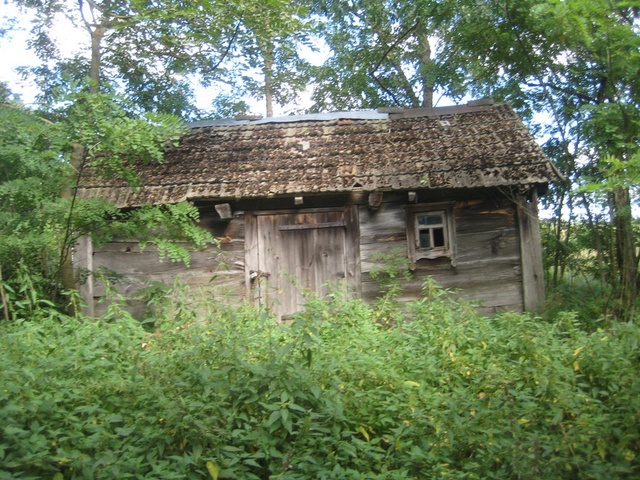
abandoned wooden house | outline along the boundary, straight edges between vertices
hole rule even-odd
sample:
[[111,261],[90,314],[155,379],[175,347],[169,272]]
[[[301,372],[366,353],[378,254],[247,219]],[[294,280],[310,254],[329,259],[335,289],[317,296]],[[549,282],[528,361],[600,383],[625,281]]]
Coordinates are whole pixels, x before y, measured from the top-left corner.
[[[426,278],[431,276],[440,284],[478,301],[483,313],[539,308],[544,297],[541,249],[536,199],[559,175],[510,106],[483,100],[456,107],[402,109],[294,116],[256,120],[219,120],[194,123],[178,147],[167,152],[163,163],[139,167],[142,186],[134,190],[123,184],[86,179],[78,191],[82,197],[102,196],[121,208],[187,201],[194,202],[201,213],[201,225],[221,240],[220,246],[193,253],[191,268],[167,261],[160,263],[152,250],[140,251],[134,238],[95,248],[86,240],[77,249],[77,266],[92,270],[104,266],[124,276],[119,288],[128,296],[154,279],[170,283],[180,274],[184,283],[233,300],[249,300],[265,305],[282,319],[303,308],[305,288],[323,295],[331,282],[345,281],[356,295],[370,301],[381,294],[370,273],[376,265],[376,252],[405,256],[410,274],[403,285],[402,300],[417,299]],[[92,278],[82,287],[91,312],[105,290]]]

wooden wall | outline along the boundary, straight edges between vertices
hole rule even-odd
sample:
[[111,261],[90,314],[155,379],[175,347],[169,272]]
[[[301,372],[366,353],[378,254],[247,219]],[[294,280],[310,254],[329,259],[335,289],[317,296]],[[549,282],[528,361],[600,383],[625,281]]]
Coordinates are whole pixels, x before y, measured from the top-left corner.
[[[449,258],[427,259],[419,260],[408,281],[404,283],[402,300],[420,299],[423,282],[431,275],[444,288],[460,289],[465,297],[477,300],[481,303],[480,311],[488,314],[506,310],[522,311],[523,307],[520,243],[516,204],[506,197],[493,193],[475,194],[464,200],[455,200],[451,197],[430,198],[418,191],[419,203],[452,201],[455,221],[456,254],[454,263]],[[371,258],[375,252],[407,252],[407,246],[404,205],[408,204],[405,195],[385,194],[385,200],[377,211],[372,212],[365,206],[360,206],[360,220],[362,271],[362,296],[371,301],[379,296],[378,284],[369,274],[375,263]]]
[[[115,241],[100,247],[93,247],[93,269],[103,267],[116,272],[123,277],[115,285],[117,291],[128,299],[129,309],[136,317],[144,316],[145,304],[133,298],[139,290],[155,282],[162,282],[171,286],[179,277],[182,284],[190,288],[195,298],[206,296],[233,303],[238,303],[244,300],[245,273],[244,268],[244,221],[242,216],[228,221],[220,221],[215,210],[204,209],[201,215],[201,225],[215,235],[220,242],[219,246],[210,246],[206,249],[192,252],[190,265],[187,269],[182,262],[171,262],[168,258],[159,263],[157,251],[153,246],[141,251],[136,241],[126,240]],[[93,285],[94,313],[99,316],[106,311],[107,304],[103,282],[96,280]]]
[[[523,293],[520,233],[523,227],[518,212],[524,210],[515,196],[503,195],[494,190],[465,191],[465,198],[460,199],[460,192],[418,191],[418,203],[451,201],[454,213],[456,250],[455,261],[445,258],[419,260],[404,287],[401,300],[420,299],[422,284],[430,275],[443,287],[462,290],[463,296],[479,300],[481,312],[489,314],[506,310],[519,311],[536,303],[527,304]],[[201,225],[220,239],[220,246],[193,253],[190,267],[167,260],[160,263],[153,247],[140,252],[136,241],[117,241],[101,247],[94,247],[92,258],[93,268],[105,267],[125,276],[117,286],[119,292],[128,297],[153,281],[160,281],[170,285],[180,276],[183,283],[199,294],[235,303],[251,298],[245,271],[245,233],[244,212],[265,209],[292,208],[293,198],[268,201],[232,203],[233,219],[221,220],[212,203],[201,204]],[[408,254],[404,206],[409,205],[407,193],[385,192],[382,204],[374,211],[369,210],[366,193],[328,197],[306,197],[303,208],[355,204],[359,210],[361,285],[358,289],[366,300],[373,300],[380,295],[377,284],[369,274],[376,264],[372,257],[377,252]],[[95,315],[104,312],[106,304],[98,302],[104,297],[105,289],[99,282],[94,282],[92,294],[95,301]],[[131,311],[140,316],[145,308],[141,302],[131,301]],[[526,245],[536,244],[538,238],[529,238]],[[529,258],[535,266],[541,259]]]

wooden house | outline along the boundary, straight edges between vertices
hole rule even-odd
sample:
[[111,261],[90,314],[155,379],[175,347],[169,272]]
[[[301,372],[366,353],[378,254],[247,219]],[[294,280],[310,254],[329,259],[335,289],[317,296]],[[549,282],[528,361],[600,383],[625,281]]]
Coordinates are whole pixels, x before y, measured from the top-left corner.
[[[194,123],[178,147],[168,150],[163,163],[138,168],[143,185],[135,190],[122,183],[101,181],[89,176],[78,189],[81,197],[100,196],[123,208],[191,200],[201,211],[201,225],[221,240],[221,246],[194,253],[190,268],[167,261],[160,263],[152,250],[140,251],[134,239],[114,242],[94,249],[87,239],[77,247],[76,266],[92,270],[102,265],[125,276],[119,288],[127,296],[154,279],[170,283],[179,274],[187,285],[201,287],[233,301],[248,300],[266,305],[282,319],[302,309],[304,288],[323,294],[330,282],[345,281],[356,295],[373,300],[381,293],[370,273],[376,265],[376,251],[406,257],[410,274],[401,296],[404,300],[419,298],[424,280],[430,276],[446,288],[459,289],[463,295],[478,300],[483,312],[540,308],[544,295],[537,199],[550,182],[561,177],[509,105],[480,100],[463,106],[302,115],[258,120],[220,120]],[[82,287],[91,309],[104,292],[92,278]]]

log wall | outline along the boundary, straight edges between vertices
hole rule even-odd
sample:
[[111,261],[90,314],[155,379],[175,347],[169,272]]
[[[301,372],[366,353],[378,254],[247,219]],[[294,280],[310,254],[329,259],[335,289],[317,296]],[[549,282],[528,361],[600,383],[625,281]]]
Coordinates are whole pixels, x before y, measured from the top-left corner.
[[[211,245],[205,249],[192,252],[189,268],[180,262],[173,262],[167,258],[160,262],[155,247],[151,246],[141,251],[137,242],[130,240],[118,240],[93,249],[93,269],[102,267],[113,271],[122,276],[114,285],[119,293],[126,297],[130,312],[138,317],[142,317],[146,308],[145,303],[134,298],[136,293],[155,282],[171,285],[179,279],[181,283],[189,288],[194,298],[205,296],[237,304],[244,300],[245,273],[244,222],[242,216],[225,222],[220,222],[215,211],[205,210],[201,216],[201,226],[213,233],[220,242],[218,246]],[[103,282],[96,279],[93,283],[93,299],[95,314],[100,316],[107,309],[106,292]]]
[[[488,314],[506,310],[523,310],[523,304],[520,244],[516,204],[506,197],[490,195],[461,201],[452,200],[455,226],[455,258],[422,259],[418,261],[408,281],[404,282],[401,300],[406,301],[420,298],[422,285],[430,275],[444,288],[460,289],[463,296],[480,302],[480,311]],[[360,221],[362,272],[362,294],[365,299],[371,301],[380,295],[378,284],[370,275],[371,269],[377,265],[373,258],[375,252],[395,253],[407,251],[405,212],[406,198],[396,195],[388,195],[388,199],[384,201],[377,211],[371,212],[364,206],[360,206]],[[447,198],[438,198],[441,202]]]
[[[423,282],[431,276],[443,287],[462,291],[460,295],[479,301],[481,312],[489,314],[501,311],[535,307],[535,301],[526,303],[523,292],[523,254],[527,254],[527,264],[536,265],[541,262],[539,251],[526,246],[539,244],[538,238],[529,238],[521,245],[521,232],[538,232],[534,227],[523,230],[522,205],[517,198],[500,194],[494,190],[466,191],[466,198],[460,199],[460,192],[439,192],[437,198],[432,191],[418,192],[418,203],[451,202],[455,222],[455,258],[419,259],[404,286],[401,301],[420,299]],[[190,268],[166,259],[160,263],[155,249],[150,247],[141,252],[136,241],[124,240],[93,248],[92,265],[94,269],[104,267],[124,276],[116,287],[129,301],[134,315],[141,315],[146,307],[142,302],[132,300],[133,294],[156,280],[171,285],[178,278],[198,294],[237,303],[250,299],[245,268],[245,211],[292,207],[280,199],[255,203],[237,202],[231,206],[234,213],[232,219],[222,220],[211,203],[201,207],[201,225],[220,239],[220,245],[192,253]],[[407,255],[406,207],[408,203],[407,193],[384,192],[382,204],[374,211],[367,202],[367,195],[305,198],[305,207],[356,204],[359,219],[360,285],[356,288],[366,300],[372,301],[380,296],[379,286],[369,273],[376,265],[374,252]],[[99,301],[105,296],[104,286],[95,280],[91,289],[97,315],[105,312],[106,304]],[[525,226],[533,224],[530,217]],[[529,208],[526,213],[532,215],[533,209]]]

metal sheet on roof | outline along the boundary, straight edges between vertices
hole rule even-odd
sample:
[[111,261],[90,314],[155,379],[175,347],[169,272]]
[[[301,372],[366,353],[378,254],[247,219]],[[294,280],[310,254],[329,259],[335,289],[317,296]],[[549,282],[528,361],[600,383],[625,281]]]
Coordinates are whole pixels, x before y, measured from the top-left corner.
[[389,118],[389,113],[382,113],[372,110],[365,110],[361,111],[355,111],[293,115],[274,117],[268,117],[257,120],[215,119],[192,122],[187,125],[192,128],[199,128],[213,126],[231,126],[235,125],[281,123],[320,121],[327,121],[343,119],[366,120],[385,120]]
[[385,120],[389,117],[387,113],[378,113],[377,111],[369,110],[365,110],[361,111],[337,112],[327,113],[307,114],[276,117],[268,117],[251,123],[257,124],[295,122],[320,121],[326,121],[342,119],[380,120]]
[[240,125],[249,123],[248,120],[222,119],[210,119],[204,120],[191,122],[187,123],[188,127],[193,128],[200,128],[214,126],[229,126]]

